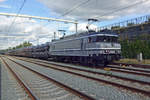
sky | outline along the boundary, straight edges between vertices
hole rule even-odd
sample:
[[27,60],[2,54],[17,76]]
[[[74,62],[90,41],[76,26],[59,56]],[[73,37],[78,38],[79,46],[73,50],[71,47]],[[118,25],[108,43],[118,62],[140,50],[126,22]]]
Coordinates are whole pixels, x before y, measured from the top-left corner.
[[[118,22],[129,19],[138,17],[139,16],[149,15],[150,11],[149,9],[150,7],[150,0],[26,0],[26,1],[24,5],[19,14],[22,14],[36,16],[46,17],[62,19],[77,21],[79,22],[78,27],[78,32],[86,31],[87,19],[91,18],[95,18],[99,20],[98,22],[91,25],[89,28],[94,29],[98,27],[103,26],[114,23],[114,22]],[[9,47],[13,47],[25,41],[29,41],[35,45],[40,44],[51,41],[52,38],[53,40],[53,33],[56,32],[56,34],[57,38],[61,37],[62,35],[63,34],[57,31],[62,29],[66,30],[67,35],[75,33],[75,25],[70,23],[67,23],[51,21],[39,20],[26,18],[12,17],[4,16],[0,16],[0,49],[5,49]],[[19,10],[24,1],[25,0],[0,0],[0,13],[18,13]]]

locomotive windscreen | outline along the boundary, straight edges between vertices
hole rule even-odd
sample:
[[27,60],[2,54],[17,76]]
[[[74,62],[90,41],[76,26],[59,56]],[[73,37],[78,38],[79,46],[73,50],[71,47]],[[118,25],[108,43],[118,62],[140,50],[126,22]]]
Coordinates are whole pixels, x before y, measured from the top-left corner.
[[113,36],[92,36],[94,37],[89,37],[89,43],[92,42],[116,42],[114,43],[118,42],[118,38]]

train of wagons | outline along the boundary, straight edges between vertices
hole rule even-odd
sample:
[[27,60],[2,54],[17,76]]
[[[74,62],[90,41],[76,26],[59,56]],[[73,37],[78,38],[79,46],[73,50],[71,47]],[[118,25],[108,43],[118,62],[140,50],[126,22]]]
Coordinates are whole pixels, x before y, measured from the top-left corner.
[[74,62],[78,62],[82,64],[95,64],[95,65],[99,64],[103,64],[105,65],[112,62],[112,61],[120,59],[121,50],[121,46],[119,42],[118,41],[118,35],[110,30],[104,30],[97,32],[93,31],[80,33],[75,34],[66,36],[56,40],[56,39],[51,42],[47,42],[47,43],[35,46],[26,47],[13,50],[9,50],[7,53],[8,55],[17,56],[29,57],[33,58],[44,59],[50,59],[58,61]]

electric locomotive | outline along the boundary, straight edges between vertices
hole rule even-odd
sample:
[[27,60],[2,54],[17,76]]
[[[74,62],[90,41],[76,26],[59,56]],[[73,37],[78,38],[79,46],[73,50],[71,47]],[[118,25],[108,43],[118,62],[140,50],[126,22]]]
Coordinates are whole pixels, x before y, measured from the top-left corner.
[[67,61],[72,62],[76,61],[81,63],[84,64],[95,64],[95,65],[99,64],[103,64],[105,65],[112,62],[114,60],[118,60],[120,57],[121,50],[121,46],[119,42],[118,41],[118,35],[110,30],[102,30],[104,31],[94,32],[96,31],[82,33],[73,35],[67,36],[58,40],[56,40],[52,41],[49,45],[50,46],[49,51],[51,58],[52,58],[58,61]]

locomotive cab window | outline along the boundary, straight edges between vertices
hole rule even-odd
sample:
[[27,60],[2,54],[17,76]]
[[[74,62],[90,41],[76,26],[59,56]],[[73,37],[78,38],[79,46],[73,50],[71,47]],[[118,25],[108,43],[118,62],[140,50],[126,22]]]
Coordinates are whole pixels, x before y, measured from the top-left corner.
[[96,42],[118,42],[117,39],[117,37],[109,36],[92,36],[94,37],[89,37],[88,40],[89,43],[93,42],[91,43]]
[[97,36],[97,42],[117,42],[117,37],[107,36]]

